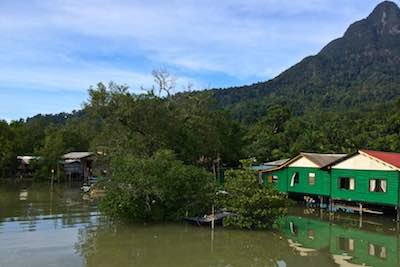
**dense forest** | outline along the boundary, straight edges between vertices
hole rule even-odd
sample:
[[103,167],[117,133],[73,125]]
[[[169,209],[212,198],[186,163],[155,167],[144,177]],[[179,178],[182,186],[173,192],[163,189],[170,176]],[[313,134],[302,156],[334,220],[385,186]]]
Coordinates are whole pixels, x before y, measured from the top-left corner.
[[211,171],[217,162],[227,166],[235,166],[241,158],[255,157],[260,162],[295,156],[299,151],[322,152],[352,152],[359,148],[365,148],[389,151],[400,151],[400,99],[363,107],[340,110],[308,112],[298,116],[289,106],[274,104],[265,107],[265,115],[255,119],[254,123],[249,124],[233,119],[234,116],[227,111],[216,107],[216,102],[210,94],[185,94],[178,97],[163,97],[156,95],[153,91],[140,95],[131,94],[126,86],[110,83],[109,85],[99,84],[89,90],[89,98],[82,110],[71,114],[40,115],[24,120],[0,123],[0,173],[2,177],[12,176],[15,172],[17,155],[36,155],[47,159],[41,174],[45,176],[58,162],[60,155],[72,151],[88,151],[102,152],[105,161],[111,160],[112,156],[131,155],[146,158],[161,150],[166,149],[174,151],[178,159],[185,163],[203,167]]

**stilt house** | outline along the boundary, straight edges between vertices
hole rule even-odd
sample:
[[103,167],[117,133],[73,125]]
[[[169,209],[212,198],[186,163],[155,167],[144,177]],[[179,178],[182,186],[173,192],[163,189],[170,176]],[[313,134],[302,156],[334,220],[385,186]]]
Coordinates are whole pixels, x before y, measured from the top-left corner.
[[88,179],[92,174],[93,157],[94,153],[90,152],[71,152],[62,156],[62,163],[65,175],[67,179],[74,180],[79,180],[88,181]]
[[398,206],[400,203],[400,153],[394,153],[366,150],[359,150],[358,152],[347,157],[339,160],[329,167],[331,173],[332,187],[332,191],[331,195],[332,199],[359,202],[375,204],[381,204],[393,206]]

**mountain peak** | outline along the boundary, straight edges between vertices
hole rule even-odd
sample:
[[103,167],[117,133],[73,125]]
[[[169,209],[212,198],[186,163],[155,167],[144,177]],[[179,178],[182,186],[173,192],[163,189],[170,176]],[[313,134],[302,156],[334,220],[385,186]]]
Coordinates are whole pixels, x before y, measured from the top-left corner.
[[372,13],[367,17],[366,21],[375,28],[376,32],[381,35],[387,33],[394,35],[400,34],[400,9],[395,2],[388,1],[384,1],[376,6]]
[[[377,5],[370,15],[366,18],[361,20],[354,23],[348,28],[343,37],[352,43],[354,43],[356,39],[360,40],[363,43],[379,42],[379,40],[383,38],[385,39],[394,37],[396,38],[400,37],[400,9],[395,2],[388,1],[384,1]],[[328,45],[329,47],[332,45]]]
[[384,12],[389,12],[398,11],[399,9],[399,8],[396,3],[395,3],[391,1],[383,1],[375,7],[370,16],[373,15],[377,14],[380,15]]

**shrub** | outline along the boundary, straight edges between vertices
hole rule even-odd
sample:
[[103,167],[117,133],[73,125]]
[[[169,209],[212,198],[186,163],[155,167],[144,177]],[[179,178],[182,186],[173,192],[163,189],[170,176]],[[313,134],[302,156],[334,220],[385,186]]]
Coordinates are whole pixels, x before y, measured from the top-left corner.
[[277,189],[260,185],[253,170],[245,169],[241,169],[239,170],[230,170],[225,173],[225,190],[229,193],[226,195],[222,195],[218,197],[218,205],[225,208],[229,211],[234,213],[238,216],[231,217],[224,219],[224,225],[250,229],[271,229],[277,219],[286,214],[290,202],[285,194],[280,193]]

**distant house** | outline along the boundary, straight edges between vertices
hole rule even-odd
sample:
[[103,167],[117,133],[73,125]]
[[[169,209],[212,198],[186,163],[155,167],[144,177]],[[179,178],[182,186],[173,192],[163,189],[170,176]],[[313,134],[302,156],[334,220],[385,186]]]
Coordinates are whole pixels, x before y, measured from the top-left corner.
[[90,152],[71,152],[62,156],[62,160],[61,162],[63,166],[64,172],[66,177],[71,180],[80,180],[87,181],[92,174],[92,170],[93,160],[94,153]]
[[17,177],[24,178],[29,178],[33,176],[34,168],[32,163],[36,160],[37,160],[40,158],[36,156],[17,156],[18,165],[17,168]]
[[[288,161],[291,159],[280,159],[282,160],[278,160],[264,163],[260,165],[253,166],[250,168],[258,172],[259,176],[259,182],[262,183],[263,183],[263,172],[280,167]],[[269,181],[272,182],[272,181],[273,180]]]

